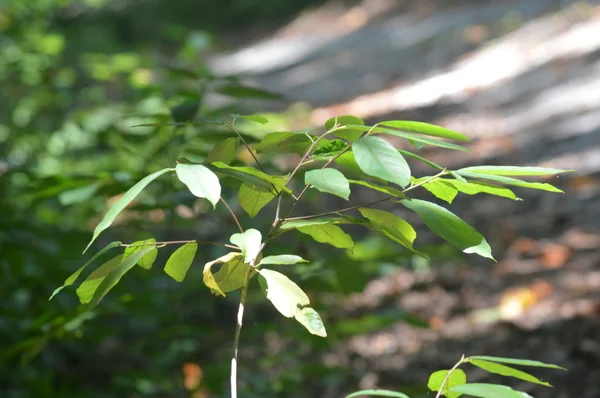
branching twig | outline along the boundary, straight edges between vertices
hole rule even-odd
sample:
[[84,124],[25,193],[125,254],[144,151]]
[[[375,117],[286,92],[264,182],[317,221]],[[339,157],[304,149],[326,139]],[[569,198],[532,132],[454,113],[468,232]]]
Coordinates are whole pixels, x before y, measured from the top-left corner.
[[244,231],[238,219],[235,214],[230,207],[222,197],[220,197],[220,200],[225,206],[231,215],[233,219],[241,233],[245,232]]

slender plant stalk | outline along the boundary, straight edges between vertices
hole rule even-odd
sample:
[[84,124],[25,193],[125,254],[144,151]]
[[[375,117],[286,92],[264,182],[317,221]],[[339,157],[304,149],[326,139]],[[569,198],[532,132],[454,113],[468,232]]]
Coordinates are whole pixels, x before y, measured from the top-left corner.
[[444,387],[448,381],[453,371],[457,369],[463,362],[465,359],[464,353],[461,357],[460,361],[455,364],[448,372],[439,389],[437,393],[435,398],[440,398],[443,391]]
[[220,199],[220,200],[225,206],[231,215],[233,219],[241,233],[245,232],[244,231],[238,219],[235,214],[232,210],[231,208],[221,196]]
[[241,134],[235,127],[235,123],[237,119],[238,118],[234,118],[231,123],[227,123],[226,126],[227,126],[234,131],[248,151],[256,163],[259,168],[262,172],[265,172],[264,168],[263,168],[258,159]]
[[120,246],[127,247],[147,246],[152,245],[160,245],[181,244],[192,243],[194,242],[200,245],[213,245],[225,247],[237,250],[240,250],[237,246],[210,241],[185,240],[179,240],[175,241],[151,242],[143,243],[127,244],[123,244]]

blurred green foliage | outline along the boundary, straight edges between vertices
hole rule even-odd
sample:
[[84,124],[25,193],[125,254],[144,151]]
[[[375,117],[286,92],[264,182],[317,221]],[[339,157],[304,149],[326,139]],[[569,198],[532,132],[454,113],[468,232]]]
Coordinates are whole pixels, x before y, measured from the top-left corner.
[[[189,396],[189,364],[199,365],[203,375],[194,386],[218,395],[226,391],[236,297],[214,301],[202,284],[202,273],[193,267],[184,285],[177,285],[161,272],[136,270],[93,312],[82,312],[72,291],[48,302],[51,291],[86,260],[80,256],[93,227],[111,199],[151,172],[172,165],[179,158],[202,159],[217,141],[232,134],[218,125],[185,123],[189,121],[222,119],[249,109],[249,100],[279,97],[247,86],[234,77],[217,78],[209,71],[203,59],[216,45],[213,34],[232,35],[242,29],[267,25],[288,18],[303,7],[322,1],[299,1],[200,0],[146,1],[109,0],[6,0],[0,4],[0,250],[0,384],[3,397],[52,396]],[[244,380],[242,396],[306,396],[299,388],[318,374],[321,383],[344,383],[344,373],[324,366],[314,354],[342,338],[406,316],[398,312],[347,320],[331,328],[329,340],[314,339],[294,323],[281,320],[260,295],[251,294],[244,339],[247,345],[259,347],[261,359],[253,364],[252,378]],[[208,211],[183,192],[174,177],[157,182],[128,209],[126,226],[117,227],[117,236],[102,237],[104,244],[113,238],[129,241],[151,237],[221,239],[234,229],[226,213],[203,214]],[[305,288],[339,292],[359,291],[373,274],[387,271],[381,261],[397,267],[398,249],[384,240],[369,240],[347,255],[342,251],[311,249],[311,264],[295,269]],[[265,350],[260,348],[283,335],[306,348],[307,354]],[[309,250],[307,238],[282,239],[282,253],[290,246],[299,253]],[[208,260],[223,254],[219,249],[203,248],[202,258]],[[286,116],[268,116],[272,124],[289,125]],[[164,123],[174,120],[185,125],[138,127],[133,125]],[[334,323],[337,319],[325,309],[318,309]],[[295,107],[290,114],[297,118],[304,108]],[[254,134],[260,136],[265,130],[257,129]],[[250,376],[242,367],[242,378]],[[257,223],[270,221],[259,217]]]

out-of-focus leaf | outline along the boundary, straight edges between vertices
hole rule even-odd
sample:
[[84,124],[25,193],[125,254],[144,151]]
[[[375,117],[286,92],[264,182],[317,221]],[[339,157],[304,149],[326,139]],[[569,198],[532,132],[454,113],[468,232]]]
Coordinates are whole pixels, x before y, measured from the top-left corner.
[[261,99],[270,100],[283,99],[283,95],[271,92],[258,88],[247,86],[237,82],[231,82],[231,83],[223,85],[219,87],[214,90],[220,93],[234,98],[243,99]]
[[345,398],[355,398],[369,396],[391,397],[392,398],[410,398],[405,394],[388,390],[374,389],[370,389],[368,390],[362,390],[351,394],[346,396]]
[[266,125],[268,123],[268,119],[262,116],[256,115],[240,115],[239,118],[241,118],[245,120],[252,121],[258,123],[262,125]]
[[109,227],[117,216],[140,192],[151,182],[161,175],[174,169],[166,168],[151,174],[141,180],[131,188],[109,209],[100,223],[96,227],[91,240],[84,251],[84,254],[87,250],[100,234]]
[[188,242],[173,252],[167,261],[164,269],[165,273],[178,282],[183,282],[188,271],[193,262],[198,246],[197,242]]
[[218,169],[218,171],[237,179],[251,186],[255,184],[264,188],[273,190],[274,186],[278,191],[282,190],[287,193],[291,193],[291,190],[285,186],[285,181],[280,177],[269,175],[252,167],[244,166],[240,166],[236,167],[227,165],[221,162],[215,162],[211,165]]
[[[325,128],[329,130],[333,129],[336,124],[339,126],[354,125],[364,125],[364,121],[359,118],[355,116],[349,115],[345,115],[331,118],[325,122]],[[344,127],[343,128],[339,128],[333,133],[337,136],[350,142],[352,142],[360,138],[363,133],[363,129],[360,129]]]
[[209,164],[219,161],[225,164],[229,165],[235,158],[239,147],[240,139],[236,137],[237,138],[228,138],[216,144],[212,150],[205,159],[204,163]]
[[388,186],[382,186],[378,185],[368,182],[360,180],[349,180],[350,183],[363,186],[374,190],[380,192],[388,194],[394,196],[404,198],[406,197],[404,193],[400,190],[396,188]]
[[206,198],[215,208],[221,194],[221,187],[218,177],[209,169],[203,165],[195,164],[183,164],[179,163],[176,167],[176,172],[179,180],[185,184],[193,195],[200,198]]
[[434,139],[417,134],[408,133],[386,128],[378,128],[378,127],[374,129],[375,133],[379,133],[397,136],[406,139],[418,148],[424,145],[430,145],[444,148],[449,149],[469,152],[468,149],[462,146],[448,142]]
[[500,357],[488,356],[472,356],[466,359],[469,360],[474,359],[500,363],[517,365],[535,367],[556,369],[561,370],[566,370],[566,369],[557,365],[544,363],[543,362],[525,359],[520,359]]
[[271,132],[273,133],[266,134],[262,140],[257,144],[253,145],[253,149],[260,153],[266,152],[285,153],[297,153],[304,154],[313,141],[304,133],[294,132]]
[[187,101],[180,104],[171,108],[171,115],[174,122],[179,123],[183,123],[195,120],[198,114],[201,102],[197,100],[192,101]]
[[504,176],[537,176],[552,175],[575,171],[573,170],[566,170],[550,168],[536,167],[506,166],[474,166],[463,168],[456,171],[484,174],[488,174]]

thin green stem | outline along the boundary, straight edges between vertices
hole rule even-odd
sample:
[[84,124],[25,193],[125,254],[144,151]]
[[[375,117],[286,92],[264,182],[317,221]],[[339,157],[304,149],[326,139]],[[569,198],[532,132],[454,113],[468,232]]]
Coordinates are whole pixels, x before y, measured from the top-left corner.
[[213,245],[225,247],[237,250],[241,250],[237,246],[210,241],[185,240],[180,240],[176,241],[171,241],[155,242],[139,243],[129,244],[125,244],[119,245],[125,247],[135,247],[142,246],[159,245],[163,246],[173,244],[181,244],[192,243],[194,242],[201,245]]
[[225,125],[235,132],[254,160],[259,168],[262,172],[265,172],[264,168],[263,168],[258,159],[241,134],[235,127],[235,123],[237,119],[237,117],[233,118],[233,119],[231,123],[226,123]]
[[453,371],[457,369],[464,361],[465,360],[465,356],[464,353],[461,357],[460,361],[455,364],[448,372],[439,389],[437,393],[435,398],[440,398],[443,392],[444,387],[448,381]]
[[220,200],[225,206],[231,215],[233,219],[241,233],[245,232],[235,214],[232,210],[231,208],[221,196],[220,199]]

